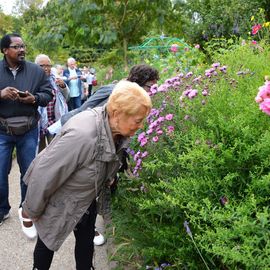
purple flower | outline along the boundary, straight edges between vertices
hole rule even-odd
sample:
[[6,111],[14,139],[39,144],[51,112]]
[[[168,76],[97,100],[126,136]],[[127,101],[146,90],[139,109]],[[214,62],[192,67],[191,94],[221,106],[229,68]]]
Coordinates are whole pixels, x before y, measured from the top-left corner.
[[169,79],[165,80],[165,83],[171,85],[173,81],[172,79]]
[[186,220],[184,223],[184,226],[188,235],[192,238],[192,236],[193,238],[192,233],[188,224],[189,224]]
[[180,77],[178,78],[183,78],[184,76],[183,72],[182,74],[181,72],[178,76]]
[[206,71],[205,74],[206,77],[211,77],[212,74],[210,73],[212,72]]
[[136,167],[140,167],[142,163],[142,159],[138,159],[136,163]]
[[152,122],[149,126],[149,129],[153,129],[157,127],[158,125],[157,121]]
[[152,133],[153,133],[154,130],[151,128],[149,129],[148,129],[146,133],[149,135]]
[[135,151],[129,148],[127,149],[127,153],[128,153],[132,156],[134,156],[135,152]]
[[226,73],[227,67],[228,66],[223,66],[219,68],[220,71],[224,73]]
[[222,196],[219,201],[220,201],[221,206],[223,206],[223,207],[227,204],[228,204],[229,201],[227,197],[226,196]]
[[188,95],[189,99],[192,99],[197,96],[198,92],[198,91],[194,89],[193,91],[192,89]]
[[156,94],[157,92],[157,88],[152,88],[151,86],[149,94],[151,96]]
[[193,82],[199,82],[201,80],[202,76],[201,75],[193,79]]
[[157,123],[160,123],[164,121],[166,119],[162,116],[157,119]]
[[146,151],[144,151],[141,156],[141,158],[144,158],[148,156],[148,152]]
[[183,95],[186,96],[188,96],[191,91],[191,89],[189,89],[184,91],[183,90]]
[[203,96],[207,96],[208,95],[208,91],[207,90],[203,90],[202,93]]
[[158,142],[159,138],[158,136],[154,136],[152,139],[153,142]]
[[141,154],[141,152],[139,150],[134,156],[134,161],[137,161],[139,158]]
[[173,83],[173,86],[176,87],[180,86],[181,83],[178,81],[177,81]]
[[167,88],[171,86],[167,84],[163,84],[159,86],[157,90],[159,92],[165,92],[169,89]]
[[188,72],[185,77],[186,78],[188,78],[192,76],[194,74],[192,72]]
[[220,63],[218,61],[217,63],[213,63],[212,66],[214,68],[216,68],[220,66]]

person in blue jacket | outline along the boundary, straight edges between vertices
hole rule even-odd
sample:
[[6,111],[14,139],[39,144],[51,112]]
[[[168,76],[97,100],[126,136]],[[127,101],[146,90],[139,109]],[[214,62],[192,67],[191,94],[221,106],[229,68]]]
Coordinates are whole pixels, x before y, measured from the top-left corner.
[[76,61],[75,59],[71,57],[72,58],[68,58],[67,62],[68,68],[63,71],[63,77],[65,78],[65,82],[68,86],[70,91],[69,94],[70,98],[68,102],[68,107],[69,111],[80,107],[82,103],[81,102],[82,89],[83,89],[82,85],[82,81],[86,81],[81,71],[77,68]]

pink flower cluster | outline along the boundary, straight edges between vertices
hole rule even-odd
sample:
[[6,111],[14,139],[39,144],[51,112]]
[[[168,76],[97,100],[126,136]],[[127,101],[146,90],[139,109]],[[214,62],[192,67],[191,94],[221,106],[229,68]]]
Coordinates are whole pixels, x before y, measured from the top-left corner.
[[252,29],[252,35],[253,35],[257,34],[260,29],[262,28],[261,24],[257,24],[253,26]]
[[[147,126],[145,130],[138,134],[136,143],[134,140],[137,150],[132,154],[134,162],[133,174],[137,177],[142,169],[145,158],[156,150],[156,145],[158,145],[174,138],[174,133],[179,126],[183,125],[187,121],[193,121],[194,117],[189,110],[198,104],[192,100],[200,99],[202,105],[205,105],[207,100],[211,93],[210,85],[218,80],[220,75],[226,75],[227,67],[217,62],[212,64],[212,66],[201,74],[197,75],[190,71],[186,73],[179,73],[174,77],[165,80],[163,84],[159,85],[156,84],[151,87],[149,94],[155,105],[159,104],[158,107],[152,109],[147,118]],[[180,111],[180,115],[176,114]]]
[[[151,142],[156,144],[159,140],[161,135],[165,133],[168,135],[174,132],[174,126],[170,125],[166,127],[165,123],[168,121],[172,121],[174,115],[172,114],[167,114],[164,116],[159,116],[163,109],[157,110],[158,109],[153,109],[148,117],[148,124],[149,124],[148,128],[146,132],[141,132],[138,136],[138,142],[140,143],[140,147],[143,148],[148,144]],[[145,151],[143,152],[139,150],[136,154],[133,154],[133,159],[136,163],[136,164],[133,170],[133,174],[138,177],[138,171],[142,170],[142,165],[143,159],[147,157],[149,152]],[[158,118],[155,120],[153,119]]]
[[268,80],[266,80],[264,85],[260,87],[259,86],[259,91],[255,99],[256,102],[260,104],[259,105],[260,110],[261,110],[268,115],[270,115],[270,81]]

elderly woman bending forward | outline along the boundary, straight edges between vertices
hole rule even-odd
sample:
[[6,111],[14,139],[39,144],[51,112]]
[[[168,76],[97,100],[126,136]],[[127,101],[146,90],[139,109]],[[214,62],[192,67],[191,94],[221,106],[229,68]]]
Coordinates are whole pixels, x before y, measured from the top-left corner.
[[23,212],[25,216],[29,216],[34,222],[38,235],[37,243],[34,252],[34,269],[42,270],[49,269],[53,258],[54,251],[58,250],[72,230],[75,236],[75,257],[77,270],[94,269],[92,263],[95,216],[95,203],[101,189],[118,171],[123,150],[127,147],[130,137],[134,135],[137,130],[143,126],[143,121],[149,113],[152,106],[150,98],[145,90],[136,84],[126,81],[121,81],[115,87],[106,105],[102,107],[84,111],[71,118],[63,127],[60,134],[56,136],[50,145],[34,159],[23,179],[28,186],[26,198],[23,204]]

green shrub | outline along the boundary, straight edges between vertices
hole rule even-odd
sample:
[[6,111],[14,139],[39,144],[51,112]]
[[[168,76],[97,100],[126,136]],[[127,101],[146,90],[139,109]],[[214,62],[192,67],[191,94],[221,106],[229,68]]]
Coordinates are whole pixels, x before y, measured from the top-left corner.
[[[149,141],[143,146],[135,137],[131,145],[131,151],[133,171],[128,175],[123,176],[113,206],[113,221],[116,228],[116,243],[125,243],[114,256],[125,265],[133,265],[140,260],[141,269],[147,265],[157,266],[164,262],[170,262],[172,269],[257,269],[268,269],[270,265],[269,257],[270,249],[269,243],[270,215],[269,205],[270,177],[270,148],[269,117],[261,112],[254,100],[259,86],[264,83],[264,75],[269,74],[269,50],[247,45],[237,47],[219,56],[217,61],[227,66],[227,72],[220,72],[218,66],[215,70],[217,75],[205,76],[202,66],[187,74],[181,74],[176,78],[181,84],[176,84],[174,79],[167,80],[159,90],[165,85],[167,90],[153,95],[154,110],[148,120],[145,131],[149,131],[151,124],[161,116],[166,117],[171,114],[173,117],[161,121],[151,134],[139,134],[140,138],[147,137]],[[183,92],[188,89],[198,89],[198,95],[190,100]],[[188,221],[196,246],[182,224]],[[202,95],[203,90],[207,90],[207,95]],[[169,133],[170,126],[175,127]],[[203,262],[202,256],[207,265]]]

